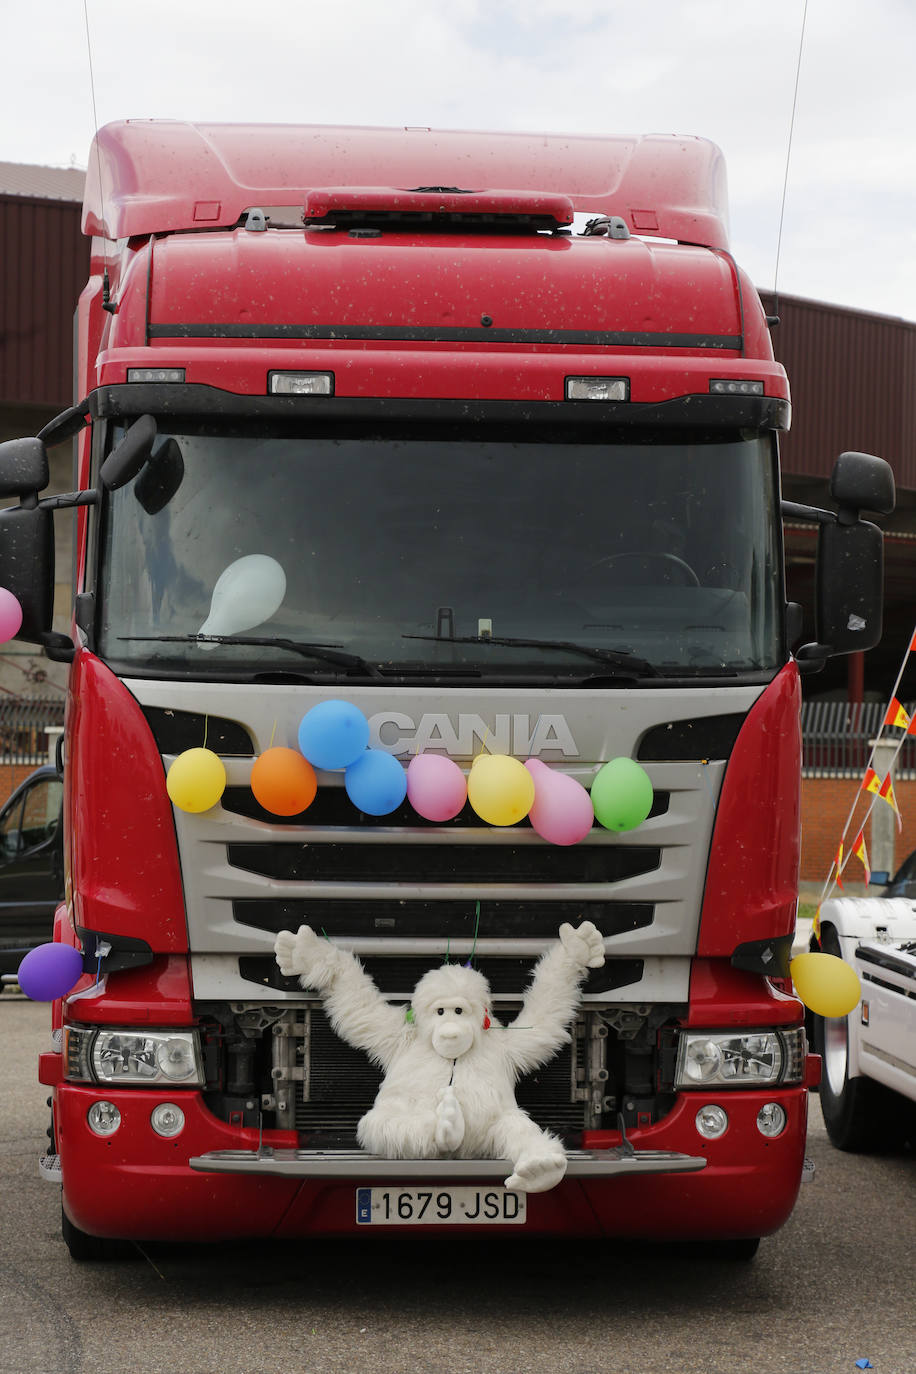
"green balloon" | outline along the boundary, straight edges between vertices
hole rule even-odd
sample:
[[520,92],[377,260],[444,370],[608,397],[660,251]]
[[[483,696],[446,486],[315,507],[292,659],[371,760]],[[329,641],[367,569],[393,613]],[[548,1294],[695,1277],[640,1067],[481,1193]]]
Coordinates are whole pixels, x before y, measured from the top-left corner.
[[622,756],[611,760],[604,764],[595,777],[591,789],[591,798],[596,818],[601,826],[612,831],[627,831],[636,828],[648,817],[653,801],[653,788],[648,775],[642,767],[631,758]]

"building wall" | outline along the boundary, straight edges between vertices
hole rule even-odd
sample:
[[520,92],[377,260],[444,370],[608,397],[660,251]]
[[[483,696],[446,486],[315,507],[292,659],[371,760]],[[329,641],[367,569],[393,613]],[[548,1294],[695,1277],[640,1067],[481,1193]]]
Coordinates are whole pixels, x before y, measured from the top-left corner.
[[[830,874],[842,833],[860,785],[859,778],[802,778],[802,836],[801,887],[820,890]],[[916,847],[916,780],[896,779],[894,789],[904,827],[895,837],[895,869]],[[862,890],[863,869],[857,858],[853,857],[845,871],[844,883],[853,894],[858,895]],[[871,856],[873,850],[869,820],[866,830],[866,847]],[[864,798],[854,816],[854,824],[865,812]],[[875,807],[885,807],[886,803],[878,800]],[[855,839],[855,834],[849,834],[846,844]]]
[[89,270],[89,240],[80,233],[81,207],[79,203],[0,194],[0,403],[50,407],[56,412],[73,401],[73,316]]
[[792,428],[780,441],[783,470],[788,475],[827,478],[839,453],[848,450],[869,452],[885,458],[893,467],[898,487],[916,490],[916,323],[798,298],[763,294],[766,310],[777,310],[781,322],[772,330],[773,351],[789,375],[792,401]]

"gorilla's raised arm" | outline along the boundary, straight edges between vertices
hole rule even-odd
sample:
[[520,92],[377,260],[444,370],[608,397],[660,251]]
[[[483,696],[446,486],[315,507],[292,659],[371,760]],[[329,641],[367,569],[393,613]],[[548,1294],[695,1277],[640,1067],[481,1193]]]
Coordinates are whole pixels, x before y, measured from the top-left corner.
[[546,952],[538,963],[518,1017],[506,1029],[504,1037],[506,1054],[518,1074],[526,1073],[548,1060],[569,1038],[568,1028],[575,1016],[579,1003],[580,985],[589,968],[601,967],[604,962],[603,938],[593,923],[587,921],[575,928],[566,923],[559,929],[559,942]]
[[308,925],[302,925],[296,934],[282,930],[275,940],[275,952],[280,971],[286,976],[299,976],[303,988],[315,990],[320,994],[327,1014],[336,1033],[349,1044],[365,1053],[384,1070],[388,1069],[394,1052],[409,1032],[402,1009],[390,1005],[380,993],[355,956],[315,933]]

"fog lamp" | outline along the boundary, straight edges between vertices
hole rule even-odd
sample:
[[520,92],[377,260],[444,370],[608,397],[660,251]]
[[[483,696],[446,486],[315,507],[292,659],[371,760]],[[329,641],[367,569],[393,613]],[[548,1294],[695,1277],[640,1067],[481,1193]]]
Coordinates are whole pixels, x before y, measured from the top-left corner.
[[87,1115],[87,1121],[90,1128],[95,1134],[101,1137],[111,1136],[117,1131],[121,1123],[121,1113],[116,1105],[108,1101],[102,1100],[94,1103],[89,1109]]
[[185,1124],[185,1115],[180,1107],[172,1103],[160,1103],[152,1112],[150,1118],[151,1127],[156,1134],[164,1138],[172,1138],[180,1134]]
[[703,1107],[696,1113],[696,1127],[700,1135],[707,1139],[715,1139],[721,1137],[728,1128],[728,1118],[726,1112],[720,1106],[711,1104]]
[[758,1112],[756,1122],[758,1130],[764,1137],[773,1138],[781,1134],[785,1128],[787,1120],[785,1109],[778,1103],[771,1102],[763,1105]]

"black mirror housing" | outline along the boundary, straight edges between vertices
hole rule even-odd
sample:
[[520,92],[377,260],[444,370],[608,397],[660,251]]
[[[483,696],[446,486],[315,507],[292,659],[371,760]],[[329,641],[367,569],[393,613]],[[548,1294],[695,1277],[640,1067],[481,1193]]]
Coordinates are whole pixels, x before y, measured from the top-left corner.
[[19,506],[0,510],[0,585],[14,594],[22,605],[23,621],[16,639],[43,644],[43,638],[52,628],[55,566],[54,555],[53,519],[49,509]]
[[124,486],[138,474],[149,459],[157,433],[156,423],[151,415],[143,415],[133,423],[127,432],[103,462],[100,471],[101,484],[108,490],[117,490]]
[[838,518],[841,524],[853,523],[862,509],[884,515],[892,513],[895,506],[895,482],[892,469],[886,461],[876,456],[857,452],[845,452],[839,456],[834,466],[830,481],[830,495],[840,508]]
[[829,647],[830,654],[838,655],[871,649],[880,641],[883,625],[884,562],[882,533],[878,527],[868,522],[860,521],[853,524],[829,523],[819,527],[816,572],[816,634],[818,643]]
[[37,438],[20,438],[0,443],[0,497],[34,495],[47,488],[50,478],[47,451],[43,442]]

